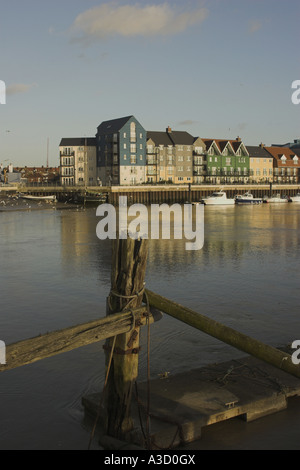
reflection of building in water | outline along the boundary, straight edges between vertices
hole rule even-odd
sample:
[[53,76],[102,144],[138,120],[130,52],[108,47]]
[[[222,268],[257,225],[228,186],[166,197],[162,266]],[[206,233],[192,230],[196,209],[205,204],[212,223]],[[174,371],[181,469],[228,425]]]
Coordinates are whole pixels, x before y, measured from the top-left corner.
[[[265,204],[260,206],[242,207],[204,208],[204,246],[201,250],[186,251],[186,238],[175,239],[173,230],[170,231],[170,239],[149,239],[148,267],[152,270],[158,270],[162,266],[167,266],[170,271],[178,274],[182,268],[186,272],[191,266],[201,266],[205,267],[211,264],[221,266],[228,262],[237,266],[260,253],[285,254],[297,250],[299,243],[300,216],[297,212],[297,205],[287,204],[277,206]],[[83,276],[93,275],[105,282],[110,282],[111,262],[111,240],[98,240],[96,233],[96,226],[100,219],[96,215],[96,209],[89,209],[82,211],[61,211],[61,253],[63,265],[67,266],[70,262]],[[148,218],[152,214],[148,210]],[[147,220],[150,228],[151,220]]]
[[84,273],[92,270],[96,272],[96,276],[102,275],[109,279],[110,275],[111,258],[110,241],[102,241],[97,238],[96,233],[96,225],[98,221],[96,217],[96,209],[90,209],[77,211],[71,210],[61,211],[61,249],[62,263],[66,266],[71,262],[75,269],[78,269]]

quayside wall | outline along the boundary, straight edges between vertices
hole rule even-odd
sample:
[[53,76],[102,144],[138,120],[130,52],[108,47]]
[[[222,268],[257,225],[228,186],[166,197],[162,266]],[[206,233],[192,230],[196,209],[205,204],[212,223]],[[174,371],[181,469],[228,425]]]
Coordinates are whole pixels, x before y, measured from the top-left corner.
[[130,186],[92,187],[68,186],[70,187],[56,186],[45,186],[9,187],[2,186],[0,189],[0,195],[21,193],[39,196],[43,196],[51,194],[56,196],[59,201],[78,202],[78,196],[83,195],[87,193],[96,195],[101,193],[107,195],[107,202],[118,205],[120,196],[127,196],[128,200],[128,204],[139,203],[147,204],[156,203],[181,203],[196,202],[209,195],[214,191],[222,189],[227,192],[227,197],[232,198],[238,194],[242,194],[249,190],[256,197],[270,196],[272,194],[279,194],[282,196],[293,196],[300,191],[300,183],[298,184],[268,184],[264,185],[260,184],[252,184],[212,185],[146,185]]

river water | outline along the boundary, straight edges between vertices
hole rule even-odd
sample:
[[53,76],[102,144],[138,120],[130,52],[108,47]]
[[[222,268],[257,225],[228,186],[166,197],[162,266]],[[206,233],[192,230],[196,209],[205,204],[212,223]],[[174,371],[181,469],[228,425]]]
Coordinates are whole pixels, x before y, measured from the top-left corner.
[[[204,207],[205,239],[203,248],[198,251],[185,251],[185,240],[150,240],[146,280],[147,288],[273,346],[281,346],[300,338],[299,301],[300,223],[300,203],[264,204],[260,206]],[[1,258],[0,289],[1,312],[0,321],[0,339],[7,344],[48,332],[99,318],[105,315],[105,301],[110,289],[111,249],[110,240],[100,241],[96,235],[96,209],[62,205],[18,204],[5,201],[0,207],[0,254]],[[1,374],[0,401],[0,449],[88,449],[90,427],[84,418],[81,397],[101,390],[104,382],[104,365],[103,342],[79,349]],[[157,378],[160,373],[167,371],[172,374],[245,355],[244,354],[164,314],[162,320],[151,326],[150,361],[151,378]],[[208,427],[200,442],[188,445],[189,449],[300,449],[300,401],[294,399],[286,410],[250,423],[236,420]],[[146,348],[142,348],[140,363],[140,380],[145,382],[147,371]],[[142,332],[142,345],[146,343],[146,332]]]

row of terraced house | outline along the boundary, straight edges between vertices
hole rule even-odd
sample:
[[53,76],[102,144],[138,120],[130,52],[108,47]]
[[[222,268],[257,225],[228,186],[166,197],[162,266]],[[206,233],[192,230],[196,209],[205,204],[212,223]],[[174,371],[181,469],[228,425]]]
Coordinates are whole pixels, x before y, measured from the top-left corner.
[[169,126],[163,131],[146,131],[133,115],[102,122],[98,127],[95,137],[62,138],[60,144],[60,181],[62,185],[84,185],[88,186],[103,185],[135,185],[148,183],[201,184],[262,183],[299,183],[300,171],[300,140],[296,140],[291,144],[266,146],[262,144],[250,146],[244,144],[240,136],[233,140],[227,139],[196,137],[187,132],[173,130]]

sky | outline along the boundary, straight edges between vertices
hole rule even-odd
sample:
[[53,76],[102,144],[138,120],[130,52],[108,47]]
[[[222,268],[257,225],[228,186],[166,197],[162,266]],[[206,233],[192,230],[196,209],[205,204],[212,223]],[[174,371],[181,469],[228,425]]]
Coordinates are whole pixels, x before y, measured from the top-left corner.
[[62,137],[95,136],[97,128],[102,121],[132,115],[149,131],[163,131],[169,126],[174,130],[186,131],[196,137],[234,139],[239,136],[246,145],[269,145],[290,142],[300,137],[300,106],[292,103],[292,82],[300,79],[300,65],[299,28],[300,0],[118,0],[114,1],[90,0],[1,0],[0,31],[1,56],[0,67],[0,80],[5,83],[6,101],[0,104],[0,163],[20,166],[59,166],[59,144]]

